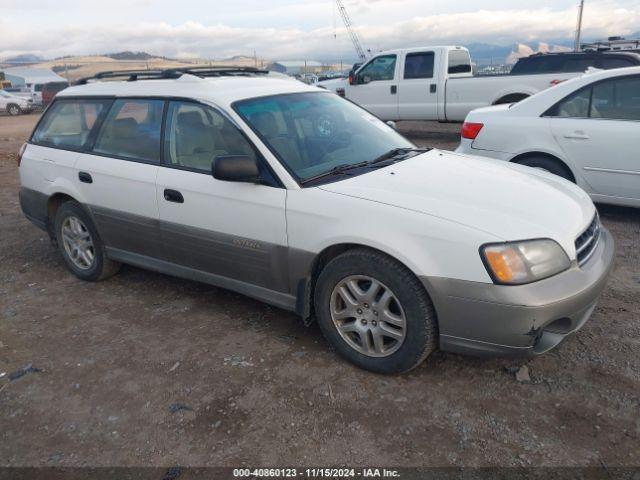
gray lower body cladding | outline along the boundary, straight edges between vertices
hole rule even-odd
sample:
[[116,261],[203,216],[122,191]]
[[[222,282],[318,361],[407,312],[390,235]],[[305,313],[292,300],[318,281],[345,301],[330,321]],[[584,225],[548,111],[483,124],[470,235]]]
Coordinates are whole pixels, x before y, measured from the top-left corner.
[[607,230],[603,229],[601,240],[592,258],[582,267],[575,266],[565,272],[541,281],[521,286],[506,286],[441,278],[423,277],[422,281],[433,299],[438,317],[441,349],[457,353],[480,355],[534,355],[543,353],[559,344],[565,337],[581,328],[589,318],[595,307],[599,295],[604,288],[613,263],[615,250],[613,238]]
[[49,197],[47,195],[37,191],[22,187],[19,193],[19,199],[22,211],[26,218],[39,228],[46,230],[48,226],[48,201]]
[[[593,312],[598,297],[604,286],[613,262],[614,242],[609,232],[603,229],[601,240],[591,259],[580,268],[576,266],[556,276],[529,285],[506,286],[436,277],[421,278],[434,303],[438,319],[441,350],[478,355],[535,355],[553,348],[569,334],[581,328]],[[97,207],[88,207],[105,244],[109,258],[141,267],[230,289],[288,310],[296,311],[305,318],[309,313],[310,299],[308,278],[316,255],[309,252],[200,229]],[[25,216],[40,228],[47,228],[49,222],[47,209],[48,197],[39,192],[23,188],[20,193],[20,203]]]

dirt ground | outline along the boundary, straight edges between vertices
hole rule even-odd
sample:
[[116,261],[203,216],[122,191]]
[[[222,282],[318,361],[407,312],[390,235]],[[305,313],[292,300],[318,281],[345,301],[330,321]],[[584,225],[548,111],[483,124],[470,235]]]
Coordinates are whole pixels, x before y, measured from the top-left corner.
[[[603,221],[617,239],[616,268],[592,318],[581,331],[548,354],[531,360],[483,359],[436,353],[410,375],[380,376],[357,369],[339,359],[326,345],[316,325],[306,329],[294,315],[221,289],[125,266],[117,276],[101,283],[84,283],[69,274],[45,235],[22,216],[18,202],[18,173],[14,155],[38,118],[34,115],[0,118],[0,416],[0,466],[167,466],[176,464],[197,466],[372,465],[405,466],[640,466],[640,210],[599,206]],[[454,148],[457,142],[459,125],[405,123],[398,126],[420,144]],[[531,381],[519,382],[513,372],[526,363]],[[31,365],[23,376],[9,381],[10,374]]]

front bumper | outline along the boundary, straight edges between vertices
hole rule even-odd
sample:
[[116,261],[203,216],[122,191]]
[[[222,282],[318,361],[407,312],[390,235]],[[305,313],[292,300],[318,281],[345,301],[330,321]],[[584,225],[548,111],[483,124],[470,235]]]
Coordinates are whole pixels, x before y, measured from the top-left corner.
[[615,248],[611,234],[603,227],[599,243],[591,259],[581,267],[575,265],[567,271],[539,282],[518,286],[507,286],[442,278],[423,277],[422,280],[433,300],[438,318],[440,334],[440,346],[442,350],[465,354],[484,355],[535,355],[544,353],[557,345],[568,335],[580,329],[590,317],[594,309],[599,295],[604,288],[613,263]]

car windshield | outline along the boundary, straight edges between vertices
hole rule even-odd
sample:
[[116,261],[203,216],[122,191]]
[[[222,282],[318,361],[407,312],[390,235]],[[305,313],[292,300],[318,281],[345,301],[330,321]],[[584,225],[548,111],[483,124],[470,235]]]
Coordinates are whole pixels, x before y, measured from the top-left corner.
[[395,149],[411,149],[415,146],[382,121],[356,105],[331,93],[319,92],[309,92],[257,98],[236,102],[233,107],[300,183],[330,171],[369,162]]

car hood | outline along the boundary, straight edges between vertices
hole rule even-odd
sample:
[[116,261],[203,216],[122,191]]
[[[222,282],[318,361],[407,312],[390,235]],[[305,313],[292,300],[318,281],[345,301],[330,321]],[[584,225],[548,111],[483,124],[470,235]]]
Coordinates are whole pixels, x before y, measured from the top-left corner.
[[570,256],[575,253],[574,240],[589,224],[595,213],[595,208],[588,195],[575,185],[561,178],[540,170],[481,157],[475,157],[436,150],[432,150],[396,164],[345,180],[320,186],[326,191],[395,206],[448,220],[482,231],[501,241],[519,240],[535,238],[551,238],[559,242]]

